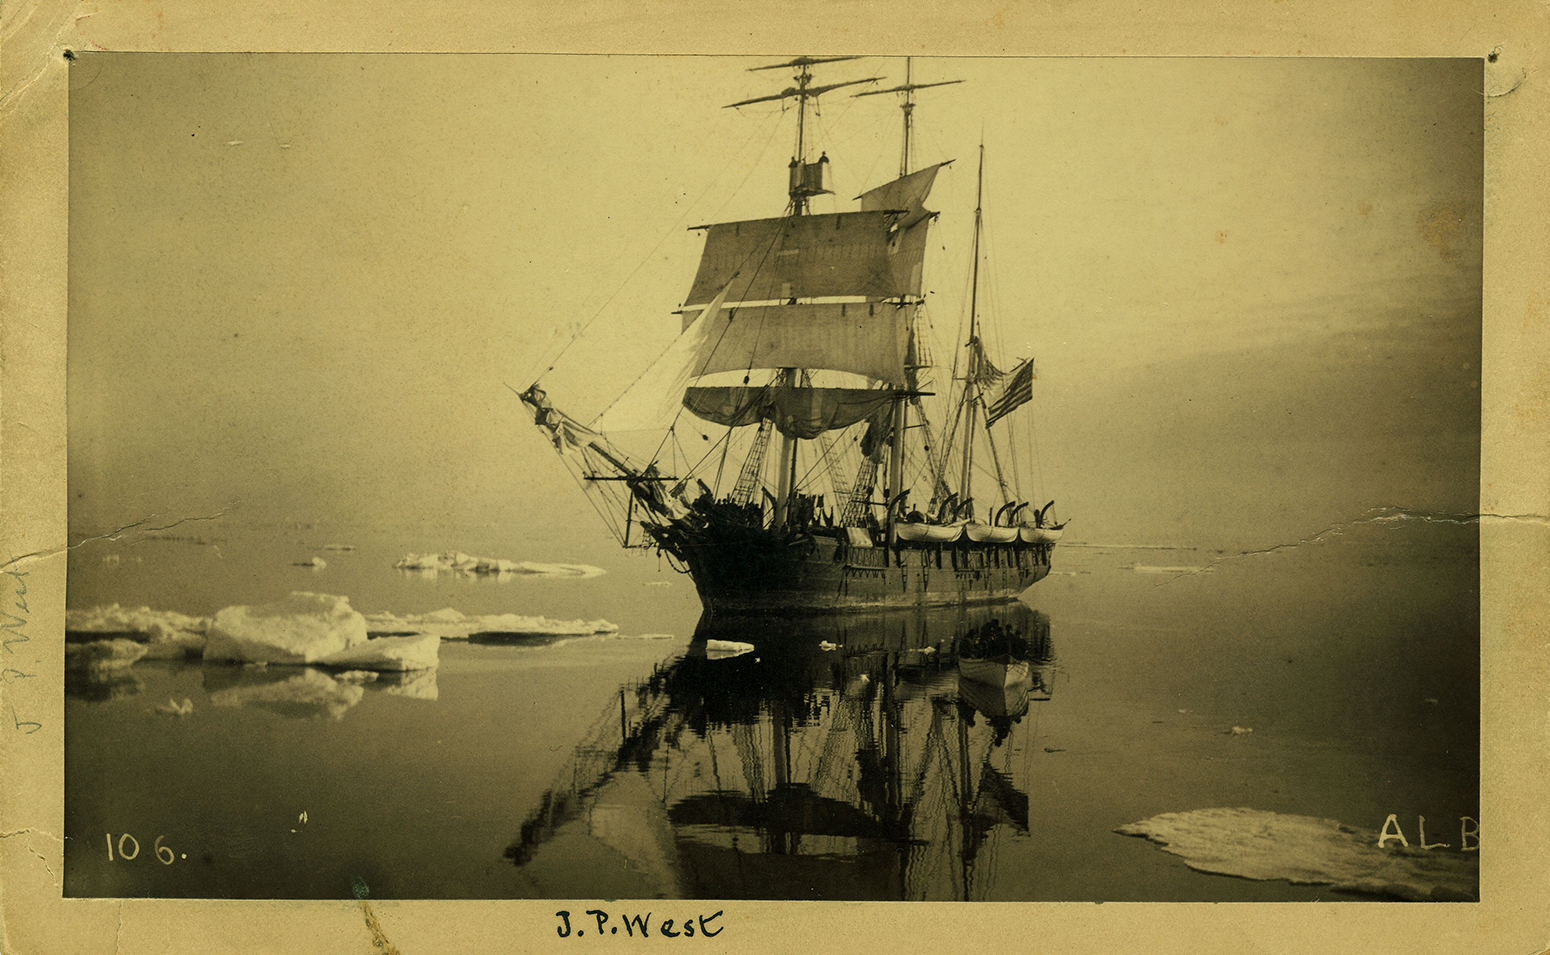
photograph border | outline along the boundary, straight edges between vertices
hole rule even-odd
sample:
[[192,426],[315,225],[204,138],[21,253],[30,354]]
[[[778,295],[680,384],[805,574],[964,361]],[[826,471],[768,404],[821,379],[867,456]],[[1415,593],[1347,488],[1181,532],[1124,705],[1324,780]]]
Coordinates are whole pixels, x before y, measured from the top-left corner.
[[[1549,497],[1550,336],[1540,289],[1546,244],[1550,99],[1545,83],[1550,7],[1540,2],[1438,2],[1353,9],[1346,3],[1287,0],[1254,6],[1254,15],[1212,16],[1190,0],[1137,5],[1117,3],[838,3],[758,6],[741,2],[555,5],[491,0],[394,5],[362,0],[326,6],[279,0],[233,10],[199,2],[42,3],[9,6],[0,36],[0,456],[0,534],[6,547],[4,721],[0,728],[0,915],[5,953],[95,951],[541,952],[586,944],[554,935],[555,911],[604,901],[436,902],[347,900],[290,902],[62,899],[63,632],[66,536],[65,413],[69,57],[77,50],[176,52],[492,52],[1096,56],[1465,56],[1486,59],[1481,518],[1482,902],[1423,906],[1163,903],[1011,903],[967,908],[949,903],[721,903],[723,935],[688,943],[721,951],[824,951],[893,944],[953,951],[1108,951],[1138,945],[1157,952],[1540,952],[1550,943],[1540,884],[1550,838],[1542,781],[1550,778],[1545,697]],[[686,912],[701,903],[655,903]]]

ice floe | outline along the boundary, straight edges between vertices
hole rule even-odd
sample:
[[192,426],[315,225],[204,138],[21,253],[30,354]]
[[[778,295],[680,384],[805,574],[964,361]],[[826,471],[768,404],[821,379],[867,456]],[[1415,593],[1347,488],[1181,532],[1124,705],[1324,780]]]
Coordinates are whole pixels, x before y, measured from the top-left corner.
[[85,642],[94,638],[105,639],[109,636],[134,640],[146,645],[145,659],[165,659],[201,655],[210,618],[194,617],[171,611],[154,611],[147,607],[127,609],[116,604],[85,610],[66,610],[66,626],[67,642]]
[[711,639],[706,641],[706,655],[708,659],[715,660],[730,658],[752,652],[756,648],[751,644],[742,642]]
[[229,607],[217,612],[210,626],[204,653],[205,661],[274,664],[310,664],[347,670],[396,671],[430,669],[438,666],[440,636],[425,633],[369,638],[366,617],[351,608],[347,597],[299,592],[270,605]]
[[371,633],[399,635],[430,634],[449,640],[468,639],[477,634],[527,636],[585,636],[617,633],[618,626],[606,620],[552,620],[546,617],[511,614],[481,615],[469,616],[449,607],[429,613],[400,616],[385,612],[368,615],[366,619]]
[[433,634],[416,636],[375,638],[317,660],[318,665],[344,668],[351,671],[367,670],[376,671],[404,671],[434,669],[438,664],[440,637]]
[[[210,619],[145,608],[128,609],[115,605],[67,612],[67,645],[73,670],[80,674],[121,669],[141,659],[201,658],[210,663],[236,663],[250,666],[313,665],[350,671],[390,672],[429,669],[438,665],[440,640],[472,640],[482,642],[556,643],[568,638],[607,636],[620,638],[618,625],[606,620],[558,620],[539,615],[506,614],[466,615],[450,607],[424,614],[397,615],[387,611],[364,615],[351,608],[347,597],[297,591],[283,600],[268,605],[226,607]],[[672,639],[667,633],[633,634],[632,639]]]
[[591,565],[535,562],[475,557],[461,552],[450,551],[437,554],[408,554],[394,565],[400,570],[422,572],[453,572],[476,575],[518,575],[587,578],[599,576],[606,572],[602,569]]
[[1346,826],[1334,820],[1240,808],[1217,808],[1166,814],[1116,829],[1119,834],[1145,837],[1178,856],[1193,870],[1257,880],[1283,879],[1296,884],[1330,884],[1335,890],[1419,901],[1467,901],[1479,898],[1479,852],[1463,852],[1457,847],[1428,849],[1399,845],[1378,846],[1379,831]]
[[366,619],[350,607],[347,597],[296,591],[284,599],[268,605],[227,607],[217,612],[208,631],[204,655],[205,661],[260,662],[287,664],[311,664],[368,641]]
[[314,556],[306,560],[294,562],[292,566],[303,567],[308,567],[317,570],[325,569],[327,565],[326,561],[319,557]]

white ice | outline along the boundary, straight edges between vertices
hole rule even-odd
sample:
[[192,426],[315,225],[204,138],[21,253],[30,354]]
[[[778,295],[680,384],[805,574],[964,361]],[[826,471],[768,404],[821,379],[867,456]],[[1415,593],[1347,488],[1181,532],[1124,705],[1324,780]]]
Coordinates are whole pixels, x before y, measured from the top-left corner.
[[569,636],[582,636],[618,632],[618,626],[606,620],[552,620],[546,617],[511,614],[467,616],[449,607],[429,613],[398,616],[387,612],[371,614],[366,618],[372,632],[389,632],[408,631],[421,634],[433,634],[443,639],[466,639],[473,633],[500,633]]
[[341,653],[368,641],[366,619],[350,607],[347,597],[301,592],[296,592],[284,599],[268,605],[227,607],[216,613],[209,629],[204,654],[205,661],[259,662],[281,664],[310,664]]
[[1119,834],[1142,836],[1161,845],[1168,852],[1181,856],[1188,867],[1200,871],[1260,880],[1284,879],[1296,884],[1329,884],[1336,890],[1388,896],[1414,901],[1479,899],[1479,852],[1461,852],[1458,838],[1451,839],[1452,847],[1428,849],[1391,842],[1384,848],[1378,848],[1379,832],[1342,825],[1337,820],[1282,814],[1245,808],[1215,808],[1161,815],[1116,829]]
[[475,557],[458,551],[448,551],[437,554],[408,554],[394,565],[397,569],[415,571],[438,571],[485,575],[523,575],[589,578],[606,573],[603,569],[591,565],[535,562]]
[[439,664],[440,637],[434,634],[406,637],[379,637],[323,657],[316,661],[320,666],[345,668],[354,671],[364,670],[379,671],[406,671],[432,669]]
[[171,611],[154,611],[144,606],[132,609],[122,608],[116,603],[105,607],[66,611],[66,631],[78,633],[100,633],[133,634],[145,637],[146,659],[161,659],[198,656],[203,652],[206,631],[210,623],[209,618],[194,617]]

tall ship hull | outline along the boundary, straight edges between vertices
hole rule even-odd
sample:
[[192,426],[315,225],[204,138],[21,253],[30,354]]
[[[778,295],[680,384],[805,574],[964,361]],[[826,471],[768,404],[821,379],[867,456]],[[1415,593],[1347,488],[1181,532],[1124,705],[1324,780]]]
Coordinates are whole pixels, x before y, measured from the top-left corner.
[[1050,572],[1050,547],[1009,544],[909,545],[896,548],[852,545],[847,539],[815,536],[793,545],[772,537],[766,540],[711,540],[682,546],[688,568],[704,605],[711,611],[760,614],[862,612],[884,609],[922,608],[1003,602],[1014,599]]
[[[812,66],[855,57],[799,58],[770,68],[793,68],[795,87],[729,105],[796,112],[797,132],[783,216],[696,226],[707,233],[700,265],[679,309],[681,332],[665,354],[599,417],[585,423],[558,410],[536,382],[519,395],[623,546],[656,548],[691,577],[710,613],[815,614],[988,604],[1012,600],[1047,575],[1062,526],[1024,483],[1027,462],[1010,431],[1033,396],[1034,369],[1031,357],[1000,371],[990,357],[979,312],[984,147],[975,191],[971,277],[950,371],[936,371],[927,303],[929,230],[939,214],[923,205],[948,160],[917,168],[911,163],[910,136],[915,91],[956,82],[911,83],[899,86],[851,95],[898,94],[904,114],[904,145],[897,178],[859,194],[860,211],[821,211],[814,202],[835,193],[827,150],[815,162],[806,117],[821,96],[880,78],[814,84]],[[610,435],[660,429],[663,435],[647,459],[628,453]]]

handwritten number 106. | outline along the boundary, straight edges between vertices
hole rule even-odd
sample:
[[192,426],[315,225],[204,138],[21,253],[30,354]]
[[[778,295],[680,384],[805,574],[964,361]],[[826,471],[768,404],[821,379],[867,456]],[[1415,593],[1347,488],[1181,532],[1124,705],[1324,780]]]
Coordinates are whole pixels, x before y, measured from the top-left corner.
[[[133,860],[139,855],[140,845],[137,839],[128,833],[122,833],[117,840],[118,857],[126,861]],[[159,861],[166,865],[170,865],[174,862],[176,857],[172,849],[161,844],[164,835],[160,835],[156,838],[153,848],[154,853]],[[106,834],[109,861],[115,861],[114,842],[112,833]]]

